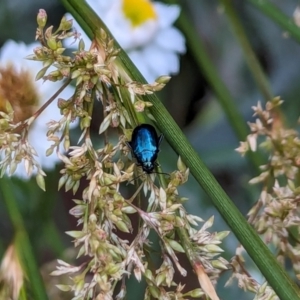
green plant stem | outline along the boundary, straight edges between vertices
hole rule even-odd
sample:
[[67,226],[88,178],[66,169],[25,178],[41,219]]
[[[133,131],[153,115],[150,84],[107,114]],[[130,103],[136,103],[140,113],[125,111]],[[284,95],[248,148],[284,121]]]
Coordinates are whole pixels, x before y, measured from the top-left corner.
[[[230,22],[236,37],[238,40],[244,53],[244,56],[249,68],[252,73],[253,77],[263,96],[266,102],[271,100],[274,98],[267,78],[249,42],[240,20],[233,5],[232,0],[219,0],[223,5],[225,9],[225,12]],[[273,113],[274,118],[279,118],[284,121],[284,117],[280,109],[276,109]]]
[[[217,100],[220,104],[238,140],[245,141],[249,132],[244,119],[238,109],[236,104],[231,95],[228,89],[219,75],[211,59],[201,38],[197,38],[199,34],[192,25],[185,13],[182,11],[176,23],[178,27],[184,34],[189,51],[191,52],[199,69],[202,70],[203,76],[204,76],[214,92]],[[259,168],[262,160],[258,154],[259,153],[248,152],[247,157],[256,173],[260,173]],[[164,0],[164,2],[172,4],[173,3],[178,4],[178,1],[170,0]]]
[[263,0],[247,0],[248,2],[254,6],[260,11],[264,14],[271,19],[281,27],[292,37],[299,43],[300,41],[300,31],[299,27],[295,24],[292,19],[281,12],[276,6],[269,1]]
[[[156,95],[148,95],[144,97],[154,105],[151,108],[151,112],[157,121],[157,125],[175,151],[181,156],[195,178],[209,196],[220,213],[260,270],[281,300],[292,300],[300,299],[300,292],[298,288],[279,264],[254,230],[248,223],[220,186],[209,170],[208,170],[168,112],[159,100]],[[111,34],[103,23],[84,1],[74,0],[62,0],[62,2],[67,9],[86,31],[91,39],[100,27],[105,30],[107,34]],[[125,53],[121,50],[119,56],[124,68],[136,81],[145,82],[144,79]],[[115,46],[119,47],[117,42]]]
[[[155,117],[159,125],[160,129],[170,144],[181,157],[185,163],[190,169],[195,178],[209,196],[220,213],[231,229],[254,261],[275,291],[281,299],[299,299],[300,292],[288,276],[275,259],[266,246],[261,240],[256,233],[222,189],[216,180],[197,155],[195,151],[186,139],[176,124],[173,119],[169,118],[168,112],[155,96],[150,96],[153,104],[152,113]],[[281,283],[283,279],[286,285],[283,289]]]
[[26,276],[28,280],[34,296],[34,299],[44,300],[48,299],[43,281],[41,276],[39,270],[29,239],[28,235],[26,231],[22,216],[17,205],[15,197],[13,193],[14,187],[9,179],[5,178],[0,178],[0,189],[8,211],[11,220],[15,231],[15,243],[17,252],[20,260],[25,271]]
[[247,63],[249,68],[251,71],[255,81],[261,92],[266,102],[272,100],[274,96],[273,95],[270,88],[269,83],[259,62],[250,44],[242,25],[236,12],[233,6],[232,0],[220,0],[224,7],[225,8],[225,12],[231,24],[231,26],[241,46],[244,53],[244,57]]
[[24,286],[20,289],[22,290],[20,292],[19,299],[17,300],[27,300],[28,299],[26,293]]
[[[219,102],[223,109],[227,117],[239,140],[245,140],[248,133],[248,129],[245,125],[245,121],[238,110],[236,105],[233,100],[228,89],[222,80],[219,76],[217,71],[210,58],[201,39],[197,38],[198,34],[195,29],[189,21],[187,17],[184,12],[182,12],[176,22],[179,28],[184,34],[186,38],[187,45],[193,56],[195,60],[197,65],[203,72],[203,74],[215,93]],[[176,3],[179,1],[168,0],[163,1],[171,4]]]
[[49,244],[49,248],[50,246],[53,251],[55,256],[58,257],[62,257],[64,253],[65,248],[66,248],[62,241],[61,237],[60,237],[58,228],[57,228],[55,223],[51,220],[49,220],[45,226],[45,235],[47,238],[46,242],[50,243]]

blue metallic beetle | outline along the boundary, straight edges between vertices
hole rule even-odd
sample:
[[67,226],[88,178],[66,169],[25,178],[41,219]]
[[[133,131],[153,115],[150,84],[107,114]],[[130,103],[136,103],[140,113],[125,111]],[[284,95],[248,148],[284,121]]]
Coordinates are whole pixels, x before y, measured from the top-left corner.
[[152,125],[148,124],[141,124],[134,129],[132,134],[132,138],[130,142],[127,142],[127,146],[131,149],[133,155],[137,161],[137,165],[142,167],[143,171],[149,174],[153,173],[154,168],[157,164],[156,161],[159,150],[160,144],[163,138],[163,135],[158,136],[155,129]]

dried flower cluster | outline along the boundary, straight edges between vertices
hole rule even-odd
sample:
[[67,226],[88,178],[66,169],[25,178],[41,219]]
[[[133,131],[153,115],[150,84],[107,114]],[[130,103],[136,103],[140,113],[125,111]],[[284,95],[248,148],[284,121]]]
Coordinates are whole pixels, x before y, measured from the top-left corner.
[[[47,17],[45,10],[40,10],[37,18],[38,26],[35,38],[42,43],[28,59],[43,62],[43,67],[35,78],[51,81],[65,80],[62,87],[54,96],[29,119],[17,125],[12,123],[13,111],[7,107],[7,113],[2,113],[0,133],[1,151],[4,158],[1,164],[3,174],[9,167],[12,174],[19,161],[25,160],[29,175],[35,167],[38,171],[37,179],[40,186],[44,189],[43,172],[34,159],[35,151],[28,143],[26,133],[28,128],[60,91],[74,80],[76,86],[74,95],[68,99],[59,99],[58,104],[62,117],[59,121],[51,120],[48,124],[48,139],[53,143],[46,153],[50,155],[54,150],[64,164],[59,182],[59,187],[77,192],[84,178],[88,183],[82,193],[82,198],[74,200],[76,206],[69,212],[78,219],[79,230],[68,232],[74,239],[75,247],[78,247],[78,257],[83,257],[83,263],[76,267],[62,261],[52,275],[68,274],[73,282],[69,284],[62,284],[57,287],[64,291],[73,291],[74,299],[126,299],[125,279],[133,275],[139,282],[143,278],[147,284],[144,299],[185,299],[196,298],[206,294],[212,299],[218,299],[213,286],[221,271],[227,269],[228,262],[221,257],[217,257],[222,251],[219,245],[229,232],[210,233],[206,230],[213,225],[213,218],[209,219],[199,230],[199,222],[204,222],[201,218],[187,214],[182,204],[186,199],[179,196],[177,187],[187,181],[189,172],[179,157],[177,168],[167,179],[162,176],[155,180],[155,174],[141,176],[135,183],[141,182],[130,199],[123,196],[120,187],[133,182],[135,170],[140,171],[128,157],[130,152],[126,143],[130,139],[132,128],[138,124],[138,120],[153,117],[148,110],[151,103],[143,100],[143,95],[154,93],[163,88],[169,77],[163,75],[152,84],[144,84],[133,81],[118,56],[120,51],[115,48],[113,40],[102,30],[97,31],[90,49],[86,51],[82,39],[78,45],[78,49],[70,56],[64,54],[63,40],[71,37],[78,38],[78,33],[72,31],[72,22],[63,18],[58,29],[54,32],[53,27],[45,28]],[[177,271],[183,276],[187,276],[186,271],[179,262],[178,253],[186,253],[202,287],[187,292],[183,285],[174,281],[174,275]],[[92,141],[90,127],[95,100],[101,101],[104,118],[98,133],[103,135],[104,144],[102,148],[96,148]],[[149,254],[153,251],[153,246],[149,238],[150,231],[155,232],[161,244],[160,266],[155,266]],[[79,118],[82,133],[77,147],[70,144],[70,123]],[[141,203],[142,198],[146,198],[147,207],[143,211]],[[133,226],[132,216],[136,216],[139,226]],[[119,136],[118,141],[111,136],[111,132]]]
[[14,118],[14,112],[12,107],[8,101],[6,103],[5,111],[0,111],[0,154],[1,160],[0,164],[1,172],[1,177],[6,173],[12,175],[16,171],[18,164],[24,161],[24,163],[27,174],[31,174],[36,167],[37,173],[36,178],[39,186],[43,189],[45,189],[44,178],[45,174],[40,165],[35,159],[35,157],[37,154],[35,150],[28,141],[28,129],[30,125],[31,125],[35,118],[34,116],[22,122],[15,123]]
[[230,262],[232,274],[228,281],[226,282],[225,286],[232,284],[234,280],[237,280],[238,286],[245,291],[247,291],[255,294],[254,300],[280,300],[276,294],[270,286],[265,282],[262,284],[257,281],[253,277],[248,271],[245,266],[245,260],[243,256],[244,248],[240,245],[236,250],[236,255],[232,258]]
[[[249,123],[251,132],[246,142],[242,142],[238,150],[243,156],[248,150],[257,151],[257,143],[268,155],[268,163],[261,166],[261,173],[256,177],[250,180],[250,184],[259,184],[263,186],[258,200],[249,212],[249,222],[264,239],[265,243],[271,246],[278,261],[284,266],[286,260],[290,260],[296,276],[300,279],[300,255],[299,240],[298,236],[300,227],[299,204],[299,195],[300,191],[298,185],[300,158],[300,141],[298,133],[296,130],[285,128],[281,117],[279,108],[283,101],[278,96],[271,101],[267,102],[264,110],[259,102],[253,109],[257,118],[255,123]],[[238,278],[241,286],[250,291],[258,293],[257,284],[253,282],[250,276],[245,275],[244,279]],[[255,299],[276,299],[269,289],[269,296],[258,297]],[[242,262],[238,258],[239,255],[234,260]]]
[[2,259],[0,270],[0,299],[18,299],[19,297],[20,291],[24,283],[24,272],[21,265],[16,248],[12,243],[7,249]]

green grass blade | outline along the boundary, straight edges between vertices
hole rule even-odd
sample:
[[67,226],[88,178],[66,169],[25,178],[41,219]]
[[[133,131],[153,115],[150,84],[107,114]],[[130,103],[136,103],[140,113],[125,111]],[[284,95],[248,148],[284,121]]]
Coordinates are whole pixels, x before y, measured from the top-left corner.
[[[176,23],[178,27],[184,34],[186,38],[186,42],[189,50],[193,56],[198,67],[199,68],[214,92],[217,100],[221,106],[225,115],[235,134],[238,140],[242,141],[246,140],[249,130],[240,112],[237,108],[237,106],[228,89],[219,75],[201,38],[195,38],[200,35],[192,25],[189,19],[183,11],[182,11]],[[262,160],[257,153],[249,152],[247,156],[253,168],[258,172],[260,163]],[[178,4],[178,1],[170,0],[165,0],[164,2],[172,4]]]
[[250,44],[242,25],[236,12],[234,8],[233,2],[229,0],[220,0],[225,9],[225,13],[229,20],[236,37],[240,44],[244,54],[245,59],[256,83],[265,99],[265,101],[271,101],[274,97],[271,91],[269,83],[267,78],[253,50]]
[[18,254],[23,267],[26,274],[26,277],[29,282],[30,289],[31,289],[35,299],[44,300],[48,299],[43,281],[38,267],[36,258],[34,256],[33,250],[30,243],[28,235],[26,231],[22,216],[17,205],[15,197],[13,193],[14,187],[9,179],[5,178],[0,178],[0,189],[7,208],[8,213],[14,228],[15,232],[15,243]]
[[300,41],[300,31],[299,27],[295,24],[291,18],[287,16],[278,9],[275,5],[268,1],[254,0],[247,0],[248,2],[254,6],[260,11],[276,23],[285,31],[299,43]]

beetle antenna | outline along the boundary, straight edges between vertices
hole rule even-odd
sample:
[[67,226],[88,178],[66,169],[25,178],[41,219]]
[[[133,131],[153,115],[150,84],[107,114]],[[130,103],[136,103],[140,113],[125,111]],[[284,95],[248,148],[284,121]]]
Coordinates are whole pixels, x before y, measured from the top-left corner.
[[145,173],[143,173],[135,177],[129,181],[128,181],[126,185],[127,185],[133,181],[137,179],[143,175],[145,175]]
[[166,175],[170,177],[171,175],[167,173],[161,172],[153,172],[153,174],[159,174]]
[[[128,181],[126,185],[127,185],[131,182],[137,179],[143,175],[147,174],[148,173],[143,173],[135,177],[129,181]],[[170,174],[162,172],[153,172],[150,174],[159,174],[166,175],[170,177]]]

